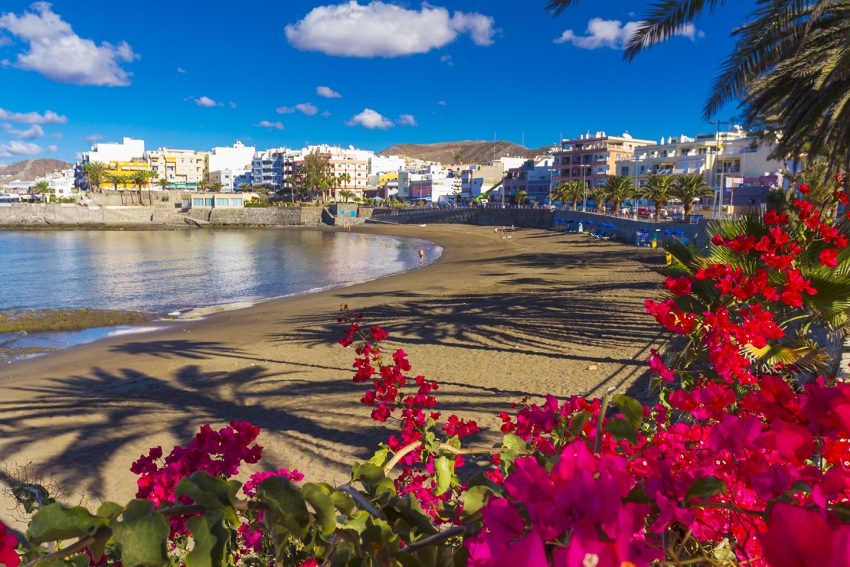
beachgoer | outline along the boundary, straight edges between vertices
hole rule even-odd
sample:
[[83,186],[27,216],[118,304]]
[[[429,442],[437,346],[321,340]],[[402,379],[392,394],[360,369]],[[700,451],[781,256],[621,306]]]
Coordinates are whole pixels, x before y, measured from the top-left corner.
[[424,250],[420,248],[419,253],[420,263],[424,263]]

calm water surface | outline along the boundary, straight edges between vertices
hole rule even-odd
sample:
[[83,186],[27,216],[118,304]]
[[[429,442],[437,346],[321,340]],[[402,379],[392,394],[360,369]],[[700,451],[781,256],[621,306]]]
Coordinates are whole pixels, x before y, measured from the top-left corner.
[[134,309],[151,312],[165,312],[296,294],[354,282],[360,282],[419,266],[418,250],[425,249],[425,263],[438,259],[443,249],[426,241],[395,237],[306,230],[204,230],[200,231],[124,231],[0,232],[0,310],[19,309],[68,308]]

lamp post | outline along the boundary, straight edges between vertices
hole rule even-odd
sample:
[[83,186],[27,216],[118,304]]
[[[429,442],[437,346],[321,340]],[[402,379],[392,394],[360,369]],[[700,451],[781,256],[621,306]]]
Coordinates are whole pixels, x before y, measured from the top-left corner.
[[728,121],[723,121],[717,120],[715,121],[710,121],[709,123],[717,126],[716,133],[716,154],[715,163],[720,165],[720,184],[718,193],[719,197],[716,203],[715,202],[716,211],[715,215],[722,214],[723,194],[724,189],[723,184],[723,167],[719,160],[721,148],[719,138],[720,125],[727,125],[731,123]]

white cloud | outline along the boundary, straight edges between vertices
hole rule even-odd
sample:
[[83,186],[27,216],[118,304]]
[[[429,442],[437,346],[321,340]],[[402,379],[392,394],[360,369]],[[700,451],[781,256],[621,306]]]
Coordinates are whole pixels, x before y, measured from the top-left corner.
[[205,107],[210,108],[208,107],[223,106],[223,103],[218,103],[212,99],[204,96],[194,100],[197,106]]
[[275,122],[267,121],[268,120],[263,120],[253,126],[273,129],[284,130],[285,128],[283,124],[279,121]]
[[4,124],[3,129],[10,134],[15,136],[20,139],[27,139],[29,140],[41,138],[45,136],[44,131],[41,126],[37,124],[32,124],[27,130],[19,130],[15,129],[9,124]]
[[284,106],[276,108],[276,112],[279,114],[291,114],[297,111],[295,110],[297,109],[290,107]]
[[61,133],[56,132],[58,133],[53,133],[51,136],[55,139],[56,139],[60,140],[64,138],[64,135]]
[[[600,47],[609,47],[615,49],[623,49],[629,40],[641,25],[640,21],[622,23],[618,20],[605,20],[601,18],[593,18],[588,23],[586,35],[576,35],[573,30],[567,30],[558,38],[553,43],[571,43],[576,47],[587,49],[596,49]],[[702,38],[705,34],[701,31],[697,31],[693,23],[687,23],[673,35],[686,37],[694,41],[697,37]]]
[[413,115],[407,114],[403,114],[399,116],[398,124],[403,127],[406,126],[419,126],[415,119]]
[[0,61],[0,66],[7,68],[10,66],[11,66],[11,62],[7,59],[4,59]]
[[332,114],[330,111],[326,110],[320,114],[320,116],[326,118],[328,118],[333,115]]
[[185,70],[180,67],[178,67],[177,70],[178,73],[185,74],[186,72]]
[[0,29],[4,29],[30,46],[28,52],[18,54],[15,66],[21,69],[35,71],[56,82],[80,85],[109,86],[126,86],[130,84],[130,74],[122,68],[121,62],[130,62],[139,57],[125,40],[116,46],[104,41],[99,46],[92,39],[83,39],[73,32],[71,25],[53,12],[48,2],[37,2],[31,5],[32,12],[26,11],[20,16],[10,13],[0,14]]
[[385,130],[394,127],[394,123],[390,120],[373,110],[366,108],[364,111],[352,117],[346,124],[348,126],[361,126],[367,129],[381,129]]
[[329,87],[325,86],[318,86],[316,89],[316,94],[323,97],[328,98],[342,98],[341,94],[333,90]]
[[68,122],[67,116],[61,116],[54,112],[49,110],[42,115],[38,114],[37,112],[21,113],[8,111],[0,108],[0,120],[24,124],[64,124]]
[[440,59],[441,62],[446,63],[451,66],[453,66],[453,62],[450,60],[452,59],[451,55],[443,55]]
[[6,36],[4,36],[0,35],[0,47],[11,45],[14,43],[12,39]]
[[14,140],[7,143],[0,143],[0,158],[15,158],[25,156],[30,156],[39,154],[44,152],[42,147],[34,143],[24,142]]
[[308,103],[295,104],[295,108],[307,116],[312,116],[316,114],[319,109],[314,105],[308,102]]
[[437,104],[441,106],[446,106],[446,102],[443,100],[442,100],[437,103]]
[[97,141],[101,140],[105,137],[104,136],[99,134],[94,134],[83,138],[83,140],[91,144],[95,143]]
[[237,108],[237,104],[231,101],[229,104],[231,107],[231,108],[235,109]]
[[474,43],[481,46],[492,45],[495,32],[493,18],[477,13],[456,12],[451,17],[448,9],[423,3],[420,10],[412,10],[375,0],[366,5],[361,5],[355,0],[340,4],[316,7],[297,23],[285,26],[286,38],[292,46],[303,51],[315,51],[335,56],[368,58],[377,57],[388,58],[427,52],[454,42],[460,35],[469,33]]
[[58,147],[55,145],[49,145],[47,149],[51,152],[58,152]]

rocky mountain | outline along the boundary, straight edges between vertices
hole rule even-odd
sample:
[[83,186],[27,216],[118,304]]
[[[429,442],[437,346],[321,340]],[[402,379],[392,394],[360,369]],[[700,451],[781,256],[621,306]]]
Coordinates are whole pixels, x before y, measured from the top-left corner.
[[56,170],[68,169],[73,167],[73,164],[58,160],[52,159],[29,159],[6,165],[0,165],[0,179],[28,181],[41,177]]
[[386,156],[394,155],[405,157],[449,164],[455,163],[455,157],[458,153],[463,155],[463,160],[475,163],[481,163],[492,159],[506,156],[515,157],[533,157],[547,153],[548,147],[532,149],[506,141],[487,142],[477,141],[460,141],[429,144],[398,144],[379,152],[379,155]]

